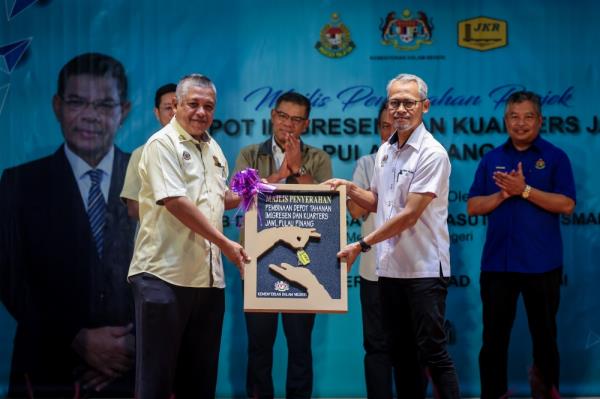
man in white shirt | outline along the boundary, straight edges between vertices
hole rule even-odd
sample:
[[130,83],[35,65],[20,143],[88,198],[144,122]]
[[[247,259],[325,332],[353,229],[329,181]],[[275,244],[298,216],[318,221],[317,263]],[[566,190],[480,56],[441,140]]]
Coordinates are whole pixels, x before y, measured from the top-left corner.
[[238,200],[227,187],[228,165],[220,147],[207,131],[213,120],[216,103],[216,87],[206,76],[194,74],[183,78],[176,87],[177,103],[175,117],[162,129],[150,137],[144,148],[139,165],[141,188],[139,195],[140,207],[140,227],[128,276],[133,289],[136,312],[136,399],[165,399],[174,394],[177,398],[213,398],[215,394],[221,334],[224,311],[224,276],[221,252],[243,272],[243,264],[248,258],[243,248],[222,234],[222,217],[225,208],[231,208]]
[[[375,252],[371,251],[362,254],[360,260],[360,296],[362,316],[363,338],[363,346],[365,350],[364,363],[367,397],[371,399],[392,397],[392,371],[385,334],[383,328],[381,306],[376,270],[377,260]],[[359,158],[353,174],[353,182],[363,189],[370,189],[374,168],[376,152]],[[364,237],[373,231],[375,227],[375,214],[370,212],[348,199],[347,208],[354,219],[362,218],[361,229],[361,236]],[[378,121],[378,126],[381,142],[386,142],[393,132],[392,120],[385,103],[379,108]]]
[[428,369],[435,387],[441,398],[460,398],[459,387],[454,365],[446,349],[447,338],[443,327],[448,280],[450,273],[447,213],[450,167],[449,159],[445,150],[426,129],[422,121],[430,106],[426,83],[416,75],[402,74],[390,81],[387,87],[388,99],[387,103],[395,131],[391,138],[379,148],[375,161],[375,168],[370,190],[361,189],[354,183],[340,179],[333,179],[328,182],[334,188],[344,183],[350,199],[369,211],[376,212],[376,230],[342,249],[338,254],[352,264],[361,251],[366,252],[377,243],[379,285],[382,303],[384,327],[386,331],[393,366],[396,374],[397,392],[400,397],[425,398],[427,383],[423,370]]

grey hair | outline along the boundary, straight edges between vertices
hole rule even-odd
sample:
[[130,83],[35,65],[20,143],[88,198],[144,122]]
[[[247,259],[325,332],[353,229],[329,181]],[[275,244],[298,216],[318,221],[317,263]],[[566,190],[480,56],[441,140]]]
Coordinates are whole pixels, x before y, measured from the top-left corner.
[[406,82],[413,81],[417,83],[419,95],[421,100],[426,99],[428,94],[428,87],[424,80],[417,76],[412,74],[407,74],[403,73],[398,75],[394,78],[390,80],[386,88],[387,94],[389,98],[390,91],[391,87],[395,82],[402,81]]
[[177,85],[176,92],[177,103],[181,104],[182,100],[186,97],[190,87],[194,86],[195,87],[209,88],[213,91],[215,96],[216,101],[217,92],[216,88],[213,82],[207,77],[203,75],[199,74],[190,74],[185,76],[181,79]]

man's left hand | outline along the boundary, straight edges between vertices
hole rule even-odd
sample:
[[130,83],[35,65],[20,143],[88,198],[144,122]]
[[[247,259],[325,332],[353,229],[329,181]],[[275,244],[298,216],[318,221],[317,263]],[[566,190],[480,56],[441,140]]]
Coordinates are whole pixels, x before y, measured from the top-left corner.
[[224,256],[238,268],[240,276],[243,280],[244,277],[244,272],[245,264],[249,263],[251,259],[247,254],[244,248],[238,243],[228,239],[221,247],[221,250]]
[[289,134],[286,141],[285,146],[285,158],[287,162],[287,166],[291,173],[294,174],[298,172],[302,165],[301,146],[299,138],[292,134]]
[[338,258],[345,258],[347,263],[347,270],[349,273],[351,269],[354,262],[360,253],[362,248],[358,242],[355,242],[348,245],[336,254]]
[[525,189],[526,185],[525,179],[522,168],[522,164],[520,161],[518,164],[517,171],[513,170],[509,173],[503,172],[494,172],[493,178],[497,186],[503,191],[503,195],[507,194],[509,196],[521,195]]

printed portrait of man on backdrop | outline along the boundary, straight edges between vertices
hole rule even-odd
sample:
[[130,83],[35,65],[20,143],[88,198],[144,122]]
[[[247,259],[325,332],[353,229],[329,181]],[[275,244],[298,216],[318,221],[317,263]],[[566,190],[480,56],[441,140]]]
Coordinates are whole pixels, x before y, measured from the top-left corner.
[[135,221],[128,218],[126,206],[119,199],[129,156],[114,145],[115,135],[131,110],[127,96],[127,79],[123,65],[111,56],[95,53],[86,53],[75,57],[64,65],[59,73],[57,90],[52,99],[53,110],[65,141],[53,154],[3,171],[0,184],[0,292],[2,303],[15,320],[16,324],[8,397],[59,396],[73,396],[75,392],[89,391],[89,396],[120,397],[133,395],[133,371],[135,340],[133,334],[133,304],[126,277],[132,252]]

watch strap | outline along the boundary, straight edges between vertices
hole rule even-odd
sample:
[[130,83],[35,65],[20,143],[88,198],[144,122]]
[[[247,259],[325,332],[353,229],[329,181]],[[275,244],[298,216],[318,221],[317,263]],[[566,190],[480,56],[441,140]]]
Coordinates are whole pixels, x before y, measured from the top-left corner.
[[528,199],[529,196],[532,188],[531,187],[530,185],[526,185],[522,193],[521,194],[522,198],[527,199]]
[[361,238],[358,242],[361,248],[361,252],[368,252],[370,249],[371,251],[372,246],[368,244]]

